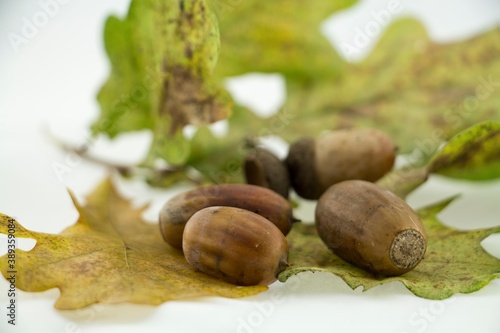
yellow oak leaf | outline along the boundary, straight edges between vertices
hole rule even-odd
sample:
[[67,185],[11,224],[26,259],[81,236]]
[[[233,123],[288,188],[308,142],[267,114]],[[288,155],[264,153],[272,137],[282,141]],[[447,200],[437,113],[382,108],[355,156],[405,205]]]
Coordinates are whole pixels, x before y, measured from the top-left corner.
[[0,258],[0,270],[5,278],[15,275],[16,288],[24,291],[37,292],[59,287],[61,294],[54,306],[58,309],[77,309],[97,303],[115,303],[126,302],[157,305],[166,301],[204,296],[241,297],[249,296],[267,290],[267,286],[240,287],[226,283],[197,272],[187,263],[182,253],[168,246],[162,239],[158,225],[145,222],[141,217],[145,208],[133,208],[128,200],[120,197],[109,179],[100,184],[87,198],[85,205],[81,206],[71,194],[73,201],[80,215],[76,223],[56,235],[27,230],[13,218],[0,213],[0,233],[13,235],[17,238],[33,238],[38,242],[31,251],[15,250],[15,267],[10,266],[8,253]]

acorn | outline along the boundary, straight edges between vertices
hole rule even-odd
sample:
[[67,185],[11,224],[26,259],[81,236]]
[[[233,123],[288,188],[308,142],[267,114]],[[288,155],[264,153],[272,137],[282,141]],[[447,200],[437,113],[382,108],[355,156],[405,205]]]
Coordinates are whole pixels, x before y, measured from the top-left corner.
[[262,148],[254,148],[248,153],[243,162],[243,166],[245,177],[247,183],[271,189],[285,198],[288,198],[290,183],[290,179],[288,170],[285,164],[274,154]]
[[282,232],[271,222],[259,215],[246,210],[232,207],[222,207],[218,206],[203,209],[199,211],[190,218],[185,227],[183,238],[183,249],[186,260],[196,269],[206,274],[230,283],[242,286],[261,285],[267,285],[275,281],[279,273],[287,267],[288,251],[287,242]]
[[329,132],[316,138],[302,138],[291,145],[286,161],[291,179],[291,183],[297,194],[306,199],[317,199],[332,185],[345,180],[358,179],[373,182],[379,179],[392,169],[395,161],[397,147],[393,141],[384,133],[375,129],[364,128],[362,129],[348,129]]
[[293,217],[291,204],[280,195],[269,189],[255,185],[243,184],[223,184],[200,187],[186,192],[178,194],[165,203],[160,212],[159,220],[160,228],[163,237],[166,242],[175,248],[182,249],[182,242],[184,228],[186,223],[195,213],[204,208],[214,206],[225,206],[242,208],[258,214],[275,224],[284,235],[288,234],[291,228],[292,222],[296,221]]
[[388,276],[400,275],[413,269],[422,259],[425,253],[427,245],[427,239],[424,227],[418,215],[401,199],[391,192],[369,182],[358,180],[349,180],[333,185],[322,195],[317,204],[315,214],[317,231],[320,237],[330,250],[343,259],[357,266],[373,273]]

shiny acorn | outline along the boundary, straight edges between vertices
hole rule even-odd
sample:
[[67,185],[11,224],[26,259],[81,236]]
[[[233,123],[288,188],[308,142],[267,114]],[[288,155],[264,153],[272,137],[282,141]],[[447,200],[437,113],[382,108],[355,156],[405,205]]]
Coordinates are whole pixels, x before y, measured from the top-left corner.
[[290,231],[292,223],[295,220],[292,215],[292,209],[290,203],[280,195],[269,189],[255,185],[243,184],[223,184],[201,187],[178,194],[165,203],[160,212],[159,220],[161,233],[165,241],[175,248],[182,249],[183,233],[186,222],[197,212],[204,208],[215,206],[225,206],[245,209],[260,215],[273,223],[285,236]]
[[401,199],[391,192],[369,182],[358,180],[349,180],[334,185],[327,190],[318,201],[315,213],[316,225],[319,235],[325,244],[337,255],[343,259],[359,267],[379,275],[392,276],[403,274],[414,268],[422,260],[428,244],[424,227],[418,215]]
[[290,175],[292,185],[298,195],[306,199],[317,199],[332,185],[345,180],[358,179],[373,182],[379,179],[392,169],[396,155],[396,147],[393,141],[384,133],[375,129],[367,128],[360,129],[348,129],[329,132],[316,138],[302,138],[291,145],[289,151],[286,162]]
[[261,285],[267,285],[275,281],[279,273],[287,267],[288,251],[287,242],[282,232],[271,222],[259,215],[246,210],[237,208],[216,206],[203,209],[194,214],[186,224],[183,237],[183,250],[186,260],[196,269],[206,274],[230,283],[242,286]]

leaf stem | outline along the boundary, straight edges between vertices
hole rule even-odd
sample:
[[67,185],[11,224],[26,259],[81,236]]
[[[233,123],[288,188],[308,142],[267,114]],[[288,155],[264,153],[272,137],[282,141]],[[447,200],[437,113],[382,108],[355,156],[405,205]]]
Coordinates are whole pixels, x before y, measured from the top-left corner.
[[204,181],[198,177],[191,175],[189,175],[185,166],[148,166],[144,165],[140,166],[136,165],[129,165],[112,162],[91,154],[90,153],[91,146],[87,143],[77,146],[72,145],[65,142],[58,138],[49,131],[47,131],[47,135],[52,143],[68,153],[77,155],[84,160],[107,168],[115,171],[125,178],[142,178],[148,183],[153,186],[163,187],[172,183],[167,179],[170,177],[175,180],[179,179],[187,180],[198,186]]

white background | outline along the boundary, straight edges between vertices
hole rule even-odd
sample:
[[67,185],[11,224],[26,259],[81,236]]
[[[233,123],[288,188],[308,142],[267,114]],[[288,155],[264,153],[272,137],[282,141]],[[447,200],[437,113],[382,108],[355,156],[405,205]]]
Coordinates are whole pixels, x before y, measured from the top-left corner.
[[[86,1],[68,1],[16,50],[8,40],[9,32],[22,35],[23,19],[31,21],[42,10],[38,1],[0,0],[0,211],[15,217],[28,229],[51,233],[56,233],[73,224],[77,216],[66,191],[69,187],[82,199],[107,174],[104,168],[73,159],[50,143],[47,133],[52,133],[69,142],[78,143],[86,139],[88,125],[99,115],[95,95],[108,74],[109,66],[102,44],[102,32],[105,19],[109,14],[125,15],[129,0]],[[500,332],[500,280],[495,280],[480,291],[469,295],[457,295],[446,301],[430,301],[415,297],[399,283],[392,283],[364,292],[351,290],[337,277],[324,273],[303,273],[284,284],[274,283],[269,292],[251,298],[235,300],[212,298],[170,302],[157,307],[125,304],[97,306],[77,311],[57,311],[52,307],[59,293],[56,289],[41,293],[18,293],[18,314],[16,327],[7,324],[7,281],[0,279],[0,332],[280,332],[408,332]],[[461,197],[439,216],[446,224],[463,230],[500,225],[500,181],[484,183],[458,182],[432,176],[430,181],[412,194],[408,201],[416,208],[461,192]],[[413,15],[422,20],[434,41],[449,42],[475,35],[500,24],[500,3],[494,0],[460,1],[425,1],[402,1],[403,15]],[[279,75],[256,75],[228,79],[228,87],[236,99],[266,114],[275,112],[284,99],[283,81]],[[366,1],[332,17],[321,28],[337,49],[342,42],[352,43],[357,27],[362,28],[372,20],[370,11],[384,9],[389,1]],[[95,154],[114,161],[134,164],[143,158],[151,139],[147,131],[119,137],[113,142],[98,140],[93,147]],[[119,182],[124,195],[134,199],[135,203],[154,202],[145,217],[153,223],[162,204],[177,188],[170,192],[147,188],[143,183]],[[494,235],[482,243],[485,249],[500,259],[500,235]],[[349,61],[360,61],[377,42],[377,35],[370,38],[370,43]],[[58,178],[53,169],[54,162],[66,165],[72,170]],[[311,221],[313,204],[304,204],[298,215]],[[18,246],[27,250],[35,244],[30,240],[23,240]],[[6,252],[5,238],[0,238],[0,255]],[[282,155],[285,151],[282,144],[275,142]],[[492,73],[494,80],[500,73]],[[224,129],[224,122],[217,127]]]

